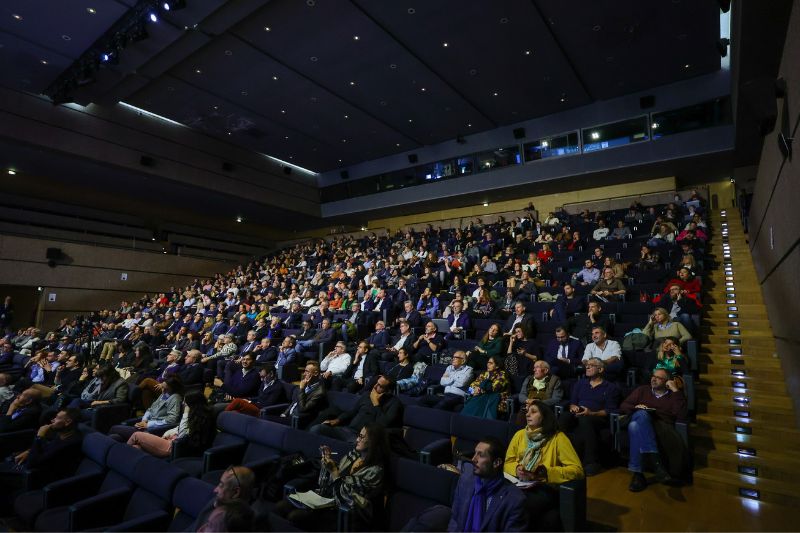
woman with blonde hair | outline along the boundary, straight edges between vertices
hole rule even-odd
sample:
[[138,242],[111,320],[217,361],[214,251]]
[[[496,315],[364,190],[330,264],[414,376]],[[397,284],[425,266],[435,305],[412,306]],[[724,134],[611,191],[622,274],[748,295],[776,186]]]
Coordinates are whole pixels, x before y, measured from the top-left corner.
[[658,307],[653,312],[648,322],[643,331],[653,342],[655,348],[659,348],[664,339],[668,337],[673,337],[679,340],[679,345],[684,345],[687,341],[692,339],[691,333],[677,320],[673,321],[668,311],[664,308]]

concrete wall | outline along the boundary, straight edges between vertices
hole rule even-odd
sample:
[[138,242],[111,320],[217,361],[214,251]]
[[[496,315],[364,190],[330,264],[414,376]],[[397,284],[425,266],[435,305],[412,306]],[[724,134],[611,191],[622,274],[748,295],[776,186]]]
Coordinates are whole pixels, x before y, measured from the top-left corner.
[[[172,286],[182,286],[199,277],[208,277],[218,272],[226,272],[232,268],[232,263],[183,257],[165,254],[132,251],[61,242],[0,235],[0,284],[21,287],[42,287],[39,305],[37,324],[45,328],[53,326],[61,318],[110,306],[115,307],[123,300],[138,299],[145,293],[162,292]],[[46,248],[60,248],[66,259],[54,268],[47,266]],[[55,301],[49,301],[49,294],[55,294]],[[127,274],[127,280],[120,279],[123,273]]]
[[[797,318],[800,312],[800,217],[797,210],[800,203],[800,158],[797,153],[800,142],[796,137],[800,120],[800,13],[800,0],[795,0],[783,53],[780,74],[788,84],[788,112],[784,113],[782,100],[778,101],[779,115],[776,130],[765,139],[750,214],[750,245],[757,274],[766,302],[769,317],[776,340],[778,353],[781,359],[790,396],[794,399],[796,416],[800,425],[800,330],[797,326]],[[777,137],[784,119],[788,124],[791,135],[795,137],[793,159],[784,158],[778,148]]]

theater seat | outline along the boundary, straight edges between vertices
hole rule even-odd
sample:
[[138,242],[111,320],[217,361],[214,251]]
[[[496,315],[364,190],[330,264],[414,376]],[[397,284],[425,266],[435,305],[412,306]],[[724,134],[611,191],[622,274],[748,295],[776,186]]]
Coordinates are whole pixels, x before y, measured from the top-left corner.
[[170,523],[173,493],[178,482],[187,476],[185,472],[149,455],[137,463],[134,473],[134,490],[128,495],[117,493],[100,493],[94,497],[77,502],[70,507],[70,522],[71,530],[119,531],[164,531]]
[[387,498],[386,513],[387,531],[399,531],[413,518],[417,517],[425,510],[435,505],[451,506],[453,494],[459,479],[457,475],[449,471],[403,458],[399,458],[392,462],[391,469],[394,482],[393,488]]
[[[206,450],[203,457],[183,457],[170,462],[174,466],[183,470],[192,477],[199,477],[207,471],[225,467],[233,463],[227,462],[232,455],[240,457],[246,446],[247,427],[257,419],[253,417],[234,412],[222,412],[217,418],[217,425],[219,432],[215,438],[212,447]],[[218,468],[216,464],[222,464]]]
[[73,476],[50,483],[40,490],[29,491],[18,496],[14,502],[15,513],[25,525],[27,529],[31,528],[36,518],[42,511],[59,506],[67,505],[81,498],[81,492],[74,487],[86,488],[99,485],[106,468],[107,455],[112,447],[118,443],[109,437],[98,433],[92,433],[85,436],[82,443],[83,458],[79,464]]
[[180,480],[176,486],[173,494],[172,503],[175,508],[175,513],[167,531],[173,532],[184,531],[188,531],[202,511],[214,497],[214,486],[192,477],[187,477]]
[[78,529],[84,529],[88,526],[72,522],[72,509],[75,503],[92,497],[97,494],[116,496],[121,505],[129,497],[134,486],[134,473],[139,463],[148,457],[145,453],[135,448],[121,444],[116,444],[109,449],[106,462],[108,469],[99,484],[87,482],[86,480],[77,480],[61,485],[58,489],[65,492],[72,491],[77,497],[71,503],[45,510],[35,519],[34,531],[74,531]]

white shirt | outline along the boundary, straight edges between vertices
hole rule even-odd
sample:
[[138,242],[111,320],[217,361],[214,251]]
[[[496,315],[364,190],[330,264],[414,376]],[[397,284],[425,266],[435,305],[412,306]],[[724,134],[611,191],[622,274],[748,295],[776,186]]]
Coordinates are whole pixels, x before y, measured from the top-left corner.
[[616,341],[608,339],[603,349],[599,348],[595,343],[591,343],[586,346],[583,356],[583,361],[592,358],[597,358],[605,361],[612,357],[621,357],[621,349],[620,344]]
[[351,360],[351,356],[347,353],[344,353],[338,356],[329,355],[324,358],[320,364],[320,371],[325,372],[329,371],[334,375],[342,375],[346,371],[350,364]]
[[401,336],[394,346],[393,345],[394,349],[399,350],[404,345],[406,340],[409,336],[411,333],[407,334],[409,335]]

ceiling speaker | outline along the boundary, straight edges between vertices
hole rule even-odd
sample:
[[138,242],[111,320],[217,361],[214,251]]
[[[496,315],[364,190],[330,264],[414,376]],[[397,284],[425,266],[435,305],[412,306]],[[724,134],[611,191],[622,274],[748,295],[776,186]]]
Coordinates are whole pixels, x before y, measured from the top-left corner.
[[347,170],[344,170],[340,171],[340,176],[342,180],[346,180],[349,179],[349,173]]
[[155,159],[149,156],[141,156],[140,159],[140,163],[142,166],[149,167],[154,167],[156,163]]
[[292,173],[292,168],[288,166],[283,166],[283,173],[287,175],[291,175]]
[[517,128],[513,130],[513,133],[514,139],[522,139],[526,137],[526,133],[524,128]]
[[409,153],[408,158],[409,163],[414,164],[415,164],[418,162],[418,158],[417,154],[410,154]]
[[223,162],[222,165],[222,170],[226,171],[227,172],[232,172],[235,168],[235,167],[232,163],[228,162]]
[[640,98],[640,109],[649,109],[655,106],[655,95],[647,95]]

